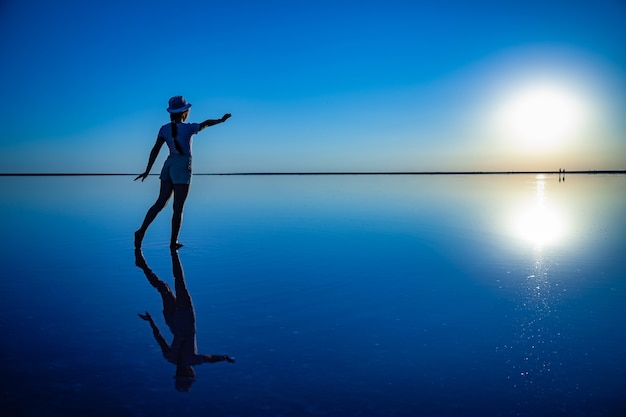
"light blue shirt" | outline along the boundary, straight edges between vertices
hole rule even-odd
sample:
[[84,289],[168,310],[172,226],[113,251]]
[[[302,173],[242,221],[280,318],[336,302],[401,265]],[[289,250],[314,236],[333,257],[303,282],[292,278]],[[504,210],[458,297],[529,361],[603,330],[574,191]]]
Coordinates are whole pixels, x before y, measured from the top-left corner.
[[[192,136],[199,132],[200,125],[197,123],[177,123],[177,131],[176,140],[183,154],[187,155],[191,155],[192,145]],[[176,148],[172,134],[172,124],[168,123],[160,128],[158,136],[164,138],[171,154],[178,154],[182,153]]]

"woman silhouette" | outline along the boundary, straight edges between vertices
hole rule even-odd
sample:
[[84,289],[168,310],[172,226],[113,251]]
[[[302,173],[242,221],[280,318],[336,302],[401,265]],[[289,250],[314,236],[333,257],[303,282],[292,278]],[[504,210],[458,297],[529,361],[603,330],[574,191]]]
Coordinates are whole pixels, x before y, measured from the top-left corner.
[[161,295],[163,306],[163,317],[173,336],[172,341],[169,345],[160,331],[151,315],[147,312],[137,315],[142,319],[149,322],[154,337],[160,348],[165,359],[176,366],[175,381],[176,390],[188,391],[195,379],[195,371],[193,366],[205,363],[214,363],[224,361],[235,363],[235,359],[227,355],[215,354],[201,354],[197,353],[196,330],[196,316],[192,300],[186,285],[182,264],[176,250],[171,251],[175,290],[174,294],[168,284],[160,279],[148,266],[140,249],[135,249],[135,263],[144,273],[149,282]]
[[181,95],[170,98],[167,110],[170,114],[171,122],[161,127],[154,145],[150,153],[146,171],[134,178],[144,180],[149,174],[163,144],[166,143],[169,149],[169,155],[163,166],[160,176],[161,183],[159,195],[156,201],[149,209],[141,226],[134,234],[134,242],[135,248],[141,247],[146,230],[167,203],[173,193],[174,195],[172,225],[170,245],[170,249],[178,249],[183,245],[178,242],[178,236],[181,224],[184,204],[187,197],[191,180],[191,150],[192,136],[205,128],[226,121],[232,114],[225,114],[219,119],[208,119],[201,123],[185,123],[191,106]]

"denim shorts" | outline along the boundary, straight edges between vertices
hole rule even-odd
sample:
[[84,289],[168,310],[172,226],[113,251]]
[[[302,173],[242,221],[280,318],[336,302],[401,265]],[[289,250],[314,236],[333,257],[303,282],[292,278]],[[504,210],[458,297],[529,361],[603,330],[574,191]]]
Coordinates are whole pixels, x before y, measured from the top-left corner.
[[190,184],[192,172],[192,164],[190,155],[174,154],[170,154],[164,164],[159,178],[163,181],[168,181],[174,184]]

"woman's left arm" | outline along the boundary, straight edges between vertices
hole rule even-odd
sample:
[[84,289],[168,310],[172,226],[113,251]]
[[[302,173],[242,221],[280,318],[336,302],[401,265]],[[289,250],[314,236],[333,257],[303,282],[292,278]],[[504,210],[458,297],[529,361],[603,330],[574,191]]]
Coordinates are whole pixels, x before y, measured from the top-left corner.
[[209,119],[199,124],[199,132],[207,127],[208,127],[221,123],[225,122],[227,119],[231,117],[231,113],[227,113],[222,116],[222,118],[218,119]]
[[146,170],[141,174],[136,177],[135,181],[140,178],[143,182],[148,175],[159,153],[162,146],[165,141],[165,139],[159,136],[156,141],[155,145],[153,147],[150,153],[149,159]]

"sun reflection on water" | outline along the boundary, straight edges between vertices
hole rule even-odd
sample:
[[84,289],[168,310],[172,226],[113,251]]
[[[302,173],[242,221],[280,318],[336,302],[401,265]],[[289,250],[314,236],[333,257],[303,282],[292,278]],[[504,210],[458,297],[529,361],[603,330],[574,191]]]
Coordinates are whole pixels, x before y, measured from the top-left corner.
[[515,227],[514,232],[516,236],[529,243],[536,249],[540,249],[546,246],[556,244],[564,240],[566,229],[565,219],[562,212],[553,204],[548,199],[546,195],[546,177],[540,174],[536,179],[535,185],[536,189],[534,200],[520,210],[516,216]]
[[535,191],[533,200],[518,213],[515,229],[516,236],[532,246],[531,262],[526,270],[521,301],[517,308],[520,318],[517,342],[514,343],[519,355],[513,362],[514,376],[514,386],[533,390],[536,395],[542,396],[555,380],[555,368],[558,364],[558,347],[561,337],[560,330],[559,304],[561,289],[558,281],[554,281],[553,268],[559,267],[551,252],[546,250],[546,247],[564,243],[567,229],[567,223],[563,213],[548,197],[546,189],[546,176],[539,175],[534,183]]

